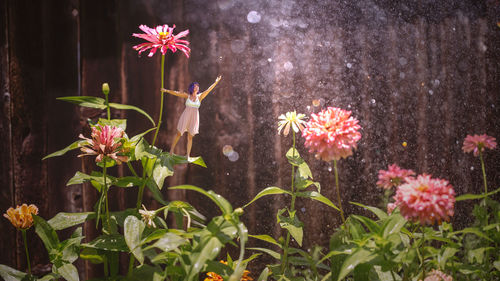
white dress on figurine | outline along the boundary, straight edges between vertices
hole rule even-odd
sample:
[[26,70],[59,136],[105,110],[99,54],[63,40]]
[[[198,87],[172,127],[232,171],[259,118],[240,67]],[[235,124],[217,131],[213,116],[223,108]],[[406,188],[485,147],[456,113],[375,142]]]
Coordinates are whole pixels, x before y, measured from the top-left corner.
[[187,131],[191,135],[195,135],[199,133],[199,108],[202,102],[198,99],[201,94],[196,95],[195,101],[192,101],[189,95],[185,103],[186,107],[179,119],[177,127],[177,130],[182,134]]

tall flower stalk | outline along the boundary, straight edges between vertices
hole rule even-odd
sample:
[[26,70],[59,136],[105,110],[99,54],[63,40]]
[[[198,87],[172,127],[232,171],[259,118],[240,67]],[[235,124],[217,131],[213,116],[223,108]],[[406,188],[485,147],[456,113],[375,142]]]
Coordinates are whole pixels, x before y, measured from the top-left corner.
[[337,199],[341,215],[342,223],[346,228],[344,213],[341,202],[338,171],[336,162],[342,158],[347,158],[353,154],[353,150],[357,148],[357,143],[361,138],[359,121],[351,116],[351,112],[339,108],[329,107],[317,114],[312,113],[310,119],[301,135],[305,138],[305,146],[308,147],[310,152],[315,153],[316,158],[320,159],[327,162],[333,161],[334,166],[335,182],[337,193]]
[[3,216],[8,219],[15,228],[21,231],[24,245],[27,263],[28,273],[31,274],[31,265],[29,255],[27,240],[26,236],[26,232],[33,224],[33,219],[32,214],[38,214],[38,209],[35,205],[31,204],[29,206],[26,204],[22,204],[21,206],[17,206],[15,209],[11,207],[6,212]]
[[495,149],[497,145],[495,138],[485,134],[481,135],[467,135],[464,141],[462,149],[465,153],[473,152],[474,156],[479,156],[480,158],[481,165],[483,177],[484,191],[484,195],[487,197],[488,190],[487,183],[485,168],[483,157],[483,153],[486,148],[491,149]]
[[[147,41],[139,44],[133,47],[133,48],[138,51],[139,56],[144,51],[149,50],[148,57],[152,57],[159,48],[162,54],[160,76],[161,85],[160,89],[164,89],[164,79],[165,57],[168,50],[175,52],[179,50],[185,54],[188,59],[191,50],[190,50],[188,41],[181,39],[189,34],[189,30],[185,30],[175,35],[173,33],[175,26],[170,27],[166,24],[157,26],[155,28],[151,28],[145,25],[140,25],[139,28],[145,33],[134,33],[132,36],[143,39]],[[164,98],[164,93],[160,90],[160,110],[155,132],[151,145],[155,146],[157,138],[162,121]],[[139,188],[136,205],[136,209],[138,210],[142,204],[142,200],[145,184],[146,172],[143,171],[143,183]]]
[[[298,114],[294,111],[292,112],[288,112],[279,116],[280,121],[278,123],[278,133],[279,135],[283,129],[283,135],[287,136],[290,131],[290,127],[292,130],[292,159],[295,159],[297,155],[296,152],[296,133],[304,129],[304,125],[306,122],[302,119],[306,118],[304,114]],[[290,238],[291,234],[288,230],[284,246],[283,263],[282,261],[281,273],[283,274],[288,266],[288,257]],[[296,198],[295,187],[295,165],[292,165],[291,183],[291,187],[290,187],[292,199],[291,200],[290,211],[292,214],[295,210],[295,202]]]

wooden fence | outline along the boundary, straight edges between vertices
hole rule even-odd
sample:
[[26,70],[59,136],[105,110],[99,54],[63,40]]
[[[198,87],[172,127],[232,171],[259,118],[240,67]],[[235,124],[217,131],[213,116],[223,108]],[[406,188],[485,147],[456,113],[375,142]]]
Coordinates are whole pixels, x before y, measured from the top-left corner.
[[[444,4],[423,4],[416,0],[394,5],[389,1],[273,1],[190,0],[186,1],[106,0],[55,0],[51,1],[1,0],[0,5],[0,133],[0,211],[24,202],[37,204],[44,219],[62,211],[78,212],[91,210],[96,198],[95,189],[89,186],[65,186],[77,170],[89,171],[95,166],[91,159],[76,159],[76,153],[44,161],[42,157],[71,143],[80,133],[89,134],[86,119],[99,117],[100,111],[82,109],[54,100],[59,96],[80,95],[99,96],[102,82],[110,83],[112,101],[140,106],[157,119],[159,111],[160,57],[139,56],[131,47],[140,41],[132,37],[139,25],[176,24],[176,32],[189,28],[192,51],[190,60],[178,53],[167,55],[166,88],[185,90],[191,81],[199,81],[203,90],[221,73],[223,81],[201,106],[201,134],[194,139],[193,155],[202,155],[209,167],[180,166],[166,182],[169,186],[187,183],[214,190],[225,197],[235,206],[243,205],[265,187],[275,185],[287,188],[291,170],[284,156],[291,144],[291,138],[277,135],[276,124],[278,115],[293,110],[309,114],[329,105],[351,110],[361,123],[363,137],[354,156],[340,162],[342,196],[349,213],[363,211],[348,205],[348,200],[377,205],[381,192],[375,185],[378,170],[392,163],[449,180],[459,194],[478,193],[482,190],[479,160],[460,150],[465,135],[485,133],[500,138],[499,112],[500,106],[500,28],[495,24],[500,17],[498,4],[494,1],[475,2],[449,1]],[[339,222],[338,213],[316,203],[298,201],[299,216],[305,223],[306,248],[316,244],[325,245]],[[275,221],[275,212],[286,203],[284,198],[274,197],[261,200],[246,210],[245,219],[251,233],[279,235],[280,231]],[[26,268],[21,238],[5,219],[0,219],[0,262],[22,269]],[[169,150],[177,119],[184,107],[181,100],[169,95],[166,100],[164,125],[159,135],[158,147]],[[314,159],[298,140],[299,150],[311,166],[315,179],[321,182],[323,195],[334,199],[333,177],[328,164]],[[166,198],[188,200],[208,216],[218,213],[213,204],[190,192],[164,190]],[[112,210],[134,206],[137,189],[112,191]],[[133,135],[148,127],[148,121],[136,113],[113,111],[114,117],[128,118],[128,134]],[[486,154],[488,178],[492,188],[500,183],[499,150]],[[45,265],[49,261],[39,240],[32,231],[29,235],[33,265]],[[470,205],[457,204],[456,222],[463,225],[470,222]],[[239,159],[232,163],[222,152],[223,145],[231,145],[239,154]],[[79,263],[84,279],[93,276],[89,266]],[[86,237],[92,237],[95,226],[85,227]],[[250,21],[246,18],[253,9],[260,16]],[[146,193],[146,205],[151,208],[157,207]],[[178,153],[185,151],[181,140]],[[115,174],[124,174],[124,170],[114,169]],[[322,106],[313,106],[314,99]]]

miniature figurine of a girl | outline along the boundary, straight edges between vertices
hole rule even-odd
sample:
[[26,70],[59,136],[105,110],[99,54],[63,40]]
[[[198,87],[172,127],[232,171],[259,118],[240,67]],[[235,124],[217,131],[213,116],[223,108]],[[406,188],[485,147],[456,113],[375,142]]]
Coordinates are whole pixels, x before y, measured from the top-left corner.
[[199,108],[203,99],[213,90],[220,80],[222,76],[218,76],[214,83],[206,90],[199,94],[199,84],[196,82],[192,82],[189,86],[188,93],[164,89],[160,89],[163,92],[186,99],[185,103],[186,107],[181,116],[178,122],[176,135],[174,136],[172,146],[170,150],[170,154],[173,154],[176,145],[182,135],[186,132],[188,133],[187,152],[187,159],[189,160],[194,135],[199,134]]

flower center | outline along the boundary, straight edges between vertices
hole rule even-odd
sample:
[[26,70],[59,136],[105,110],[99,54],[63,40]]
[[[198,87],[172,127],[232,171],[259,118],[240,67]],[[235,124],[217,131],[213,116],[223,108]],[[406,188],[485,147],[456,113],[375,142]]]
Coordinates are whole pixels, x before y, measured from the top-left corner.
[[163,40],[167,39],[167,36],[170,34],[167,32],[159,32],[158,37],[158,39]]
[[417,187],[417,190],[421,192],[425,192],[428,188],[428,186],[426,185],[419,185],[421,186]]

